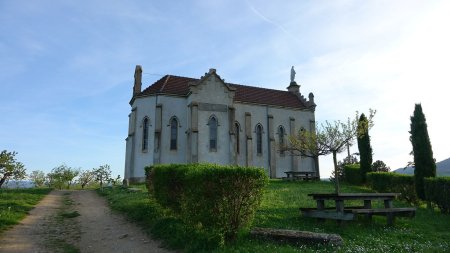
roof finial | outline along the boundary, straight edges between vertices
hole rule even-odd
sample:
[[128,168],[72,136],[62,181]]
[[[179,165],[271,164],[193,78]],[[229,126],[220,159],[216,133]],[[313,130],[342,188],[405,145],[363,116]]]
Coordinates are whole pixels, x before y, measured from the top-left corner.
[[294,69],[294,66],[292,66],[291,71],[290,77],[291,81],[291,83],[295,82],[295,75],[296,73]]

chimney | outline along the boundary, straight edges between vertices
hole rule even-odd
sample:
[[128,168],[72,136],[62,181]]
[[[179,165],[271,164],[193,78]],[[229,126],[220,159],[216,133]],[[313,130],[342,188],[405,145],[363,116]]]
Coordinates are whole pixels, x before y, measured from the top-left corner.
[[142,67],[140,65],[136,65],[134,77],[134,78],[133,97],[140,93],[141,92],[142,82]]

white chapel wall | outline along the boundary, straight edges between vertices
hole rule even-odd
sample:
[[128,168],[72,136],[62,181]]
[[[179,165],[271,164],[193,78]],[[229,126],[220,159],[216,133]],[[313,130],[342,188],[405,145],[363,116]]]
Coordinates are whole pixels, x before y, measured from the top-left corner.
[[[161,151],[161,163],[165,164],[176,163],[186,163],[187,138],[186,131],[188,127],[188,122],[187,118],[188,108],[186,102],[186,98],[182,97],[168,96],[158,96],[158,103],[162,105],[162,119],[161,142],[160,153]],[[170,136],[171,132],[170,119],[175,116],[178,121],[178,127],[177,150],[170,150]]]
[[[154,130],[155,122],[155,97],[151,97],[137,98],[134,102],[132,106],[136,108],[135,113],[136,117],[136,121],[134,137],[134,162],[131,164],[134,168],[134,174],[130,177],[145,177],[145,173],[144,168],[149,165],[153,163]],[[144,117],[148,117],[149,121],[148,138],[148,146],[147,150],[142,150],[143,140],[143,123]]]

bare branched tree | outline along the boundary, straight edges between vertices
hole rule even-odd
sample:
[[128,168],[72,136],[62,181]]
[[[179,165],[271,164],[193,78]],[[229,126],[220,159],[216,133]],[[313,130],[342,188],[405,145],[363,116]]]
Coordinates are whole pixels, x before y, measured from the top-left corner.
[[[284,150],[290,151],[291,154],[300,156],[311,157],[318,161],[318,156],[333,154],[333,160],[335,175],[337,175],[338,166],[337,161],[337,154],[345,150],[347,146],[351,146],[357,136],[365,133],[365,130],[371,128],[373,125],[373,118],[376,112],[375,110],[369,109],[369,116],[366,124],[362,126],[358,127],[359,112],[356,112],[356,116],[352,121],[349,117],[346,123],[339,121],[330,122],[326,121],[322,124],[316,124],[316,128],[310,131],[304,130],[299,131],[297,135],[290,136],[289,140],[291,144],[284,147]],[[336,193],[339,193],[339,181],[337,177],[335,179],[335,189]]]

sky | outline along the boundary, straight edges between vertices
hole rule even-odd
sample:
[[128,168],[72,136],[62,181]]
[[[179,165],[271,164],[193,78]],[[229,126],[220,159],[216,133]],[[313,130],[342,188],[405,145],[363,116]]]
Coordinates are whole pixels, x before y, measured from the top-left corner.
[[[18,151],[17,159],[25,164],[28,171],[39,170],[46,172],[62,164],[75,168],[90,169],[109,163],[115,176],[119,174],[123,177],[128,118],[135,65],[143,66],[143,86],[147,87],[166,74],[199,78],[211,68],[217,69],[217,73],[228,82],[284,90],[290,83],[290,67],[295,66],[297,83],[301,85],[300,92],[306,96],[310,92],[314,92],[316,105],[316,120],[320,123],[354,117],[356,111],[367,114],[370,108],[377,110],[370,136],[375,160],[382,160],[393,169],[404,167],[412,158],[409,154],[412,149],[409,139],[410,117],[413,113],[415,103],[421,103],[427,121],[429,134],[435,158],[440,161],[450,157],[448,122],[448,86],[450,82],[450,1],[376,0],[298,1],[221,0],[189,1],[110,1],[102,0],[50,1],[0,0],[0,150]],[[328,177],[332,169],[332,156],[320,157],[321,177]],[[346,156],[344,152],[337,156],[340,161]],[[357,145],[353,145],[351,152],[357,152]]]

